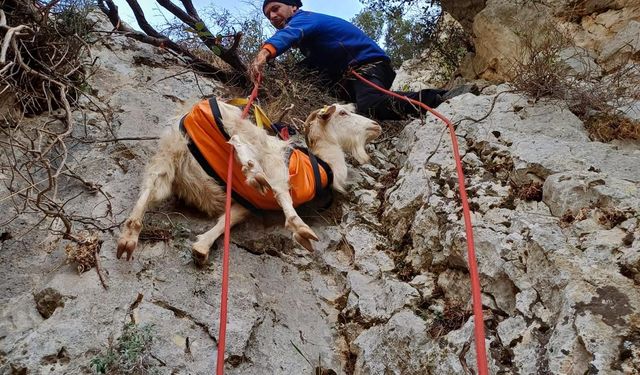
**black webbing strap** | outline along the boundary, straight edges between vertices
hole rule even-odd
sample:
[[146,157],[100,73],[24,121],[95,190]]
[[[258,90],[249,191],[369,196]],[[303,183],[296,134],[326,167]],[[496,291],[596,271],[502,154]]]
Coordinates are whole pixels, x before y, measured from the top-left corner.
[[230,137],[224,128],[220,109],[219,108],[216,97],[213,97],[208,100],[212,113],[214,117],[214,121],[219,130],[227,141],[231,138]]
[[[315,194],[314,200],[318,203],[320,209],[327,209],[333,202],[332,186],[333,180],[333,174],[329,165],[321,159],[316,157],[312,152],[305,148],[299,147],[295,147],[309,156],[314,176]],[[323,187],[319,168],[320,166],[324,169],[327,175],[327,186]]]

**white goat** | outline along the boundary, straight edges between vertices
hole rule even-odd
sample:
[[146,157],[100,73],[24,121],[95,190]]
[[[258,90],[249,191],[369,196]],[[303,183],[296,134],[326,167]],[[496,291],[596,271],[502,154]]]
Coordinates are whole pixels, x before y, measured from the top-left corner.
[[[197,241],[192,246],[192,253],[195,261],[200,264],[206,263],[211,245],[223,233],[224,219],[225,191],[214,179],[207,174],[188,149],[189,137],[176,126],[161,137],[158,150],[147,165],[139,198],[130,215],[123,225],[117,247],[117,258],[126,253],[130,260],[137,245],[145,211],[150,207],[170,197],[172,193],[207,214],[218,219],[213,228],[197,237]],[[248,120],[241,118],[241,109],[218,100],[224,128],[236,150],[236,160],[241,163],[243,172],[249,183],[263,193],[270,189],[286,218],[285,227],[292,232],[295,240],[309,250],[313,250],[310,240],[319,240],[315,234],[298,215],[293,206],[289,183],[288,167],[285,163],[285,154],[291,147],[289,143],[272,136]],[[305,123],[305,131],[310,151],[329,165],[333,173],[333,189],[343,192],[347,177],[347,165],[345,161],[345,152],[351,153],[360,164],[369,160],[364,146],[381,134],[381,127],[373,121],[354,113],[354,106],[335,104],[330,107],[315,111],[309,115]],[[251,211],[234,201],[230,213],[232,226],[244,220]]]

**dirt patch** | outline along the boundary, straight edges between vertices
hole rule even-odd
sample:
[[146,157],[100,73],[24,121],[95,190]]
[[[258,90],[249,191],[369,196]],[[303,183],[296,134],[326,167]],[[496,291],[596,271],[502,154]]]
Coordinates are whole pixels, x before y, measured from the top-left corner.
[[48,319],[55,311],[58,308],[64,307],[64,296],[62,295],[56,290],[52,288],[47,288],[34,295],[34,299],[36,304],[36,308],[40,314],[44,319]]

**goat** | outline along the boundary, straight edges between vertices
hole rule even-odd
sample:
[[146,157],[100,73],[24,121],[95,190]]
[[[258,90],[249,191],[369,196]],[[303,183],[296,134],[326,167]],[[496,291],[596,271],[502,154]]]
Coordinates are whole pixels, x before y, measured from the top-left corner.
[[[216,224],[208,231],[198,236],[192,247],[192,254],[195,262],[201,265],[207,262],[211,245],[223,233],[224,225],[225,189],[206,172],[190,151],[191,136],[180,125],[171,128],[160,138],[158,150],[147,165],[139,197],[127,220],[123,224],[117,247],[118,260],[125,252],[129,261],[137,245],[144,214],[147,209],[167,199],[173,194],[212,217],[218,217]],[[269,135],[265,130],[254,125],[251,121],[241,118],[241,109],[223,102],[211,99],[208,104],[204,101],[195,106],[193,112],[198,106],[217,107],[225,131],[230,143],[235,146],[236,158],[244,175],[240,177],[262,194],[272,194],[285,216],[285,227],[293,233],[293,238],[309,251],[313,251],[311,240],[318,241],[317,236],[297,214],[291,196],[297,192],[289,187],[289,168],[285,163],[285,155],[292,150],[290,143]],[[344,193],[347,174],[345,152],[350,153],[360,164],[370,160],[364,145],[381,135],[381,127],[375,122],[365,117],[355,114],[353,105],[334,104],[323,109],[312,112],[305,121],[304,131],[310,151],[329,166],[333,173],[332,189]],[[251,211],[234,199],[230,214],[231,226],[243,221]],[[236,186],[234,175],[234,191]]]

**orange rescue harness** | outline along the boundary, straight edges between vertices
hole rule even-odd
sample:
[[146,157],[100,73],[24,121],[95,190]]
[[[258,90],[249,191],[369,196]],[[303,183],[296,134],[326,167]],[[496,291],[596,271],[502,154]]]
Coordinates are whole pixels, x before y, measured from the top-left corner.
[[[206,172],[222,186],[226,187],[227,162],[229,153],[233,149],[227,142],[230,138],[224,128],[216,97],[201,101],[195,105],[189,113],[183,117],[180,123],[181,130],[187,133],[190,139],[189,148],[192,154]],[[315,156],[306,148],[292,148],[288,156],[290,193],[295,207],[311,201],[321,195],[325,195],[329,192],[333,177],[330,167],[323,161]],[[248,209],[253,211],[262,210],[279,210],[280,208],[271,190],[263,195],[247,183],[240,164],[235,163],[233,167],[232,187],[234,200]]]

